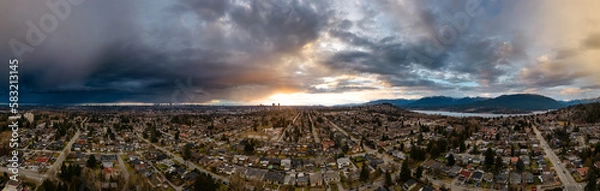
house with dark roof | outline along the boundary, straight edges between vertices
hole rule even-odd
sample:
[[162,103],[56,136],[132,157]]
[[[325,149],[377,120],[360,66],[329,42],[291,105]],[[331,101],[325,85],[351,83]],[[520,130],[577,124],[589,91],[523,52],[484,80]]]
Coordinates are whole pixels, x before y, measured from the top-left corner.
[[407,181],[403,184],[402,188],[407,191],[410,190],[416,186],[417,184],[416,180],[412,179],[411,179]]
[[453,177],[457,176],[462,170],[462,168],[458,166],[453,166],[450,170],[448,174],[448,176]]
[[284,173],[280,172],[269,172],[264,176],[264,180],[266,183],[278,185],[283,184],[285,176]]
[[339,173],[333,171],[329,171],[324,174],[324,181],[327,182],[335,182],[340,181],[340,177]]
[[308,177],[304,174],[306,173],[298,173],[296,180],[296,184],[299,186],[307,186],[309,182],[308,181]]
[[583,165],[582,161],[578,160],[574,161],[571,161],[571,164],[576,168],[582,168],[583,166]]
[[521,184],[522,179],[521,174],[513,172],[514,173],[510,173],[510,184]]
[[535,183],[534,182],[534,175],[530,172],[524,172],[522,175],[522,182],[529,184]]
[[508,174],[506,173],[501,173],[497,175],[496,178],[496,183],[499,184],[507,184],[508,182]]
[[470,180],[477,182],[481,182],[481,179],[482,181],[484,175],[483,171],[478,171],[480,170],[473,172],[471,176]]
[[418,190],[420,191],[435,191],[435,189],[429,185],[428,185],[424,187],[420,189]]
[[194,172],[189,172],[191,173],[187,173],[182,176],[182,179],[188,184],[190,184],[194,182],[199,175],[200,174],[198,174]]

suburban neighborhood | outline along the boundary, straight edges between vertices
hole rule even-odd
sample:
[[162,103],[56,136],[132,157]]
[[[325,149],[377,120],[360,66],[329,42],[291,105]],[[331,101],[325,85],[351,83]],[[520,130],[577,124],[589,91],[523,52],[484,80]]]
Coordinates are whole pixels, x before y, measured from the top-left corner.
[[[19,182],[3,180],[7,189],[13,185],[30,190],[50,188],[69,189],[77,184],[85,184],[92,188],[103,190],[191,190],[198,186],[208,189],[275,190],[408,190],[416,191],[443,190],[582,190],[599,165],[600,132],[597,124],[574,125],[567,119],[568,113],[555,111],[542,114],[488,118],[476,117],[450,117],[415,113],[386,104],[351,107],[287,107],[273,106],[239,107],[157,107],[105,108],[90,113],[89,108],[70,108],[63,112],[41,109],[18,118],[23,124],[21,142],[25,146],[19,151],[21,178]],[[9,156],[0,157],[3,172],[8,172]]]

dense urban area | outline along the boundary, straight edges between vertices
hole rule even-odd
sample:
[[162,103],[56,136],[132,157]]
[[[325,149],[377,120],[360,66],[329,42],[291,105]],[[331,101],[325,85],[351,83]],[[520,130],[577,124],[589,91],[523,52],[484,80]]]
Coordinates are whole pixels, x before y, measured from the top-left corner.
[[267,106],[222,107],[214,106],[131,106],[30,107],[19,119],[19,181],[8,180],[11,173],[8,169],[12,150],[7,144],[12,132],[8,127],[8,113],[2,114],[2,147],[0,151],[0,180],[5,190],[208,190],[294,190],[328,190],[402,190],[421,191],[446,190],[597,190],[600,162],[600,106],[596,104],[579,105],[539,114],[487,118],[477,117],[453,117],[419,114],[387,104],[347,107],[293,107],[274,104]]

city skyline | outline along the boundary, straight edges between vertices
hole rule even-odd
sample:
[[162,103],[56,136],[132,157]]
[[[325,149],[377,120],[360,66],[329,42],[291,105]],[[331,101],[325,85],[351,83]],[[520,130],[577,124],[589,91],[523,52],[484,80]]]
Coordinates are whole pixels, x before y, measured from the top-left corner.
[[[575,3],[539,1],[462,1],[450,3],[443,1],[305,1],[114,1],[66,1],[34,2],[0,1],[0,41],[5,43],[0,48],[0,57],[19,60],[20,102],[44,104],[61,103],[200,103],[218,105],[252,105],[278,103],[285,105],[332,105],[398,98],[413,99],[430,96],[473,97],[494,97],[506,94],[528,93],[545,95],[561,101],[600,96],[600,68],[597,64],[600,59],[600,16],[594,9],[600,2],[582,1]],[[5,76],[8,72],[5,67],[2,72]]]

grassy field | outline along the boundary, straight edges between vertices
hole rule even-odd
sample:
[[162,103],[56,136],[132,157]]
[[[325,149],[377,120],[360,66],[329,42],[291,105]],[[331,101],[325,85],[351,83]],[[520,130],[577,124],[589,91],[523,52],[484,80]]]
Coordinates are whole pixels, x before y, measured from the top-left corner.
[[272,128],[272,126],[259,126],[258,128],[257,126],[257,131],[255,131],[252,129],[246,131],[239,134],[238,137],[243,138],[247,138],[252,137],[256,138],[259,137],[263,137],[263,136],[267,138],[268,139],[262,141],[271,140],[269,139],[273,138],[273,134],[270,134],[262,131],[265,129]]

